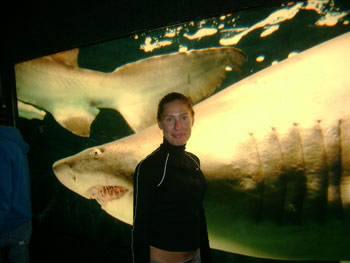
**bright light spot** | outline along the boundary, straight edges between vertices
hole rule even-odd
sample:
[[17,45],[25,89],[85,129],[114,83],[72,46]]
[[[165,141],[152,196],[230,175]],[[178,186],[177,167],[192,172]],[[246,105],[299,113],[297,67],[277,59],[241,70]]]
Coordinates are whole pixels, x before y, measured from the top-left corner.
[[215,28],[202,28],[195,33],[191,35],[186,33],[185,32],[184,37],[190,40],[200,39],[200,38],[213,35],[217,33],[218,30]]
[[224,24],[220,24],[218,27],[219,30],[220,28],[220,30],[224,28]]
[[186,46],[180,46],[179,48],[179,52],[184,52],[188,51],[188,47]]
[[230,65],[226,65],[225,70],[225,71],[230,72],[233,70],[232,66]]
[[145,44],[150,44],[152,42],[152,38],[150,37],[146,37],[145,40]]
[[263,25],[269,24],[271,25],[283,22],[287,20],[289,20],[295,17],[295,15],[299,12],[302,7],[303,3],[299,3],[294,6],[289,8],[284,8],[275,12],[271,14],[264,20],[256,25],[265,26]]
[[271,14],[265,19],[257,23],[239,34],[233,36],[229,38],[221,39],[220,42],[221,45],[234,45],[236,44],[245,36],[256,29],[260,28],[264,28],[265,26],[269,25],[272,31],[272,32],[268,31],[266,34],[262,33],[262,37],[267,35],[268,32],[270,34],[278,29],[277,27],[273,27],[273,25],[278,26],[279,26],[280,23],[293,18],[299,12],[303,5],[303,3],[299,3],[291,7],[286,7],[275,12]]
[[338,12],[328,12],[327,14],[318,20],[315,24],[318,26],[333,26],[337,24],[341,18],[345,17],[347,14],[347,12],[340,13]]
[[271,34],[279,29],[279,25],[274,25],[272,26],[268,26],[266,30],[263,31],[260,35],[260,37],[265,37]]
[[[233,45],[239,42],[241,35],[236,33],[242,32],[247,30],[247,28],[237,28],[233,29],[229,29],[223,30],[220,32],[223,33],[224,38],[220,39],[220,44],[223,45]],[[236,38],[234,37],[237,36]]]
[[299,54],[299,52],[298,51],[294,51],[294,52],[289,53],[288,58],[294,57],[295,56]]
[[226,16],[224,15],[220,17],[220,21],[221,19],[222,21],[226,19]]
[[169,30],[165,33],[164,37],[168,38],[172,38],[176,36],[176,31],[174,28],[173,30]]
[[256,58],[257,63],[258,62],[260,62],[264,61],[265,57],[266,56],[262,55]]
[[226,29],[221,31],[221,32],[226,33],[228,33],[232,35],[232,34],[242,32],[247,30],[249,28],[244,27],[246,28],[240,28]]
[[206,24],[206,20],[203,20],[199,22],[199,26],[201,27]]
[[303,8],[306,10],[313,10],[317,12],[318,14],[322,14],[323,12],[324,7],[329,3],[329,0],[319,0],[317,1],[307,1],[307,5]]
[[278,60],[274,60],[271,64],[271,65],[275,65],[279,63],[279,61]]
[[152,39],[151,37],[147,37],[145,40],[145,44],[141,45],[140,49],[143,50],[145,51],[143,52],[151,52],[155,49],[157,49],[163,47],[168,46],[172,44],[172,41],[168,40],[161,41],[155,40],[152,44]]

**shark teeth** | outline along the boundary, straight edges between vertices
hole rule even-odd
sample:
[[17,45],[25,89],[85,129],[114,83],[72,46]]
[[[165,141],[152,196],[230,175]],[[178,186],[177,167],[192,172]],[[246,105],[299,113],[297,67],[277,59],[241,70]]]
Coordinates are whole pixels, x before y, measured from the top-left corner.
[[99,185],[91,187],[87,192],[87,195],[90,199],[94,199],[103,206],[105,206],[108,202],[113,200],[122,198],[129,190],[127,188],[120,186],[110,186]]

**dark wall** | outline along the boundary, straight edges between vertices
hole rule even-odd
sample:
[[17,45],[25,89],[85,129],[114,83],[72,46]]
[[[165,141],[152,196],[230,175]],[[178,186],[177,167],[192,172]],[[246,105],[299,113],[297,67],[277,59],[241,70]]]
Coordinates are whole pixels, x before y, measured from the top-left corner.
[[6,28],[5,33],[5,46],[2,50],[3,56],[2,63],[18,62],[83,45],[124,36],[142,30],[156,28],[191,20],[197,18],[204,18],[223,13],[264,6],[273,5],[287,1],[277,0],[179,0],[174,1],[164,0],[133,1],[129,0],[73,1],[27,1],[23,3],[13,1],[6,7],[2,9],[3,13],[1,17]]

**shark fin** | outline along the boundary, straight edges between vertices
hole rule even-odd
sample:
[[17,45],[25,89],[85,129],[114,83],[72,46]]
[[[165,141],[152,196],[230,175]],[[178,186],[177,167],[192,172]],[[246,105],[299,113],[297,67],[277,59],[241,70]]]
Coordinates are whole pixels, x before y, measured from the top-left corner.
[[64,65],[69,67],[78,68],[78,58],[79,50],[80,49],[77,48],[73,49],[57,53],[53,54],[47,57],[49,58],[56,62],[56,63]]
[[85,137],[89,137],[90,133],[90,127],[92,122],[85,118],[80,116],[73,116],[75,117],[71,117],[67,118],[61,123],[63,127],[73,132],[74,134]]
[[182,93],[191,98],[193,103],[197,103],[213,94],[220,85],[225,77],[226,67],[229,65],[235,70],[241,73],[241,66],[247,59],[245,53],[238,49],[231,47],[226,47],[222,48],[213,48],[168,54],[153,57],[125,65],[117,69],[113,74],[118,74],[119,79],[123,81],[123,87],[128,87],[128,89],[124,89],[119,92],[118,101],[115,106],[125,119],[133,130],[137,132],[155,123],[156,121],[156,110],[159,100],[168,93],[176,91]]
[[98,109],[93,110],[93,112],[83,111],[81,111],[77,112],[77,109],[73,109],[73,113],[71,114],[67,113],[67,108],[63,114],[62,110],[57,112],[53,112],[53,116],[54,116],[56,120],[61,126],[70,131],[74,134],[84,137],[89,137],[90,135],[90,128],[92,123],[96,117],[99,111]]

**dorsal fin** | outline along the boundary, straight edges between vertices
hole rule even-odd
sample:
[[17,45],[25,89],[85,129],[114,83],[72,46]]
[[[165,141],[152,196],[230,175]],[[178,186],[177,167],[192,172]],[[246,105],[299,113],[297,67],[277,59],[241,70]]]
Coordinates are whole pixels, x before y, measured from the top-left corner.
[[78,66],[77,57],[78,59],[79,49],[77,48],[57,53],[50,55],[49,57],[57,63],[67,66],[77,68]]

